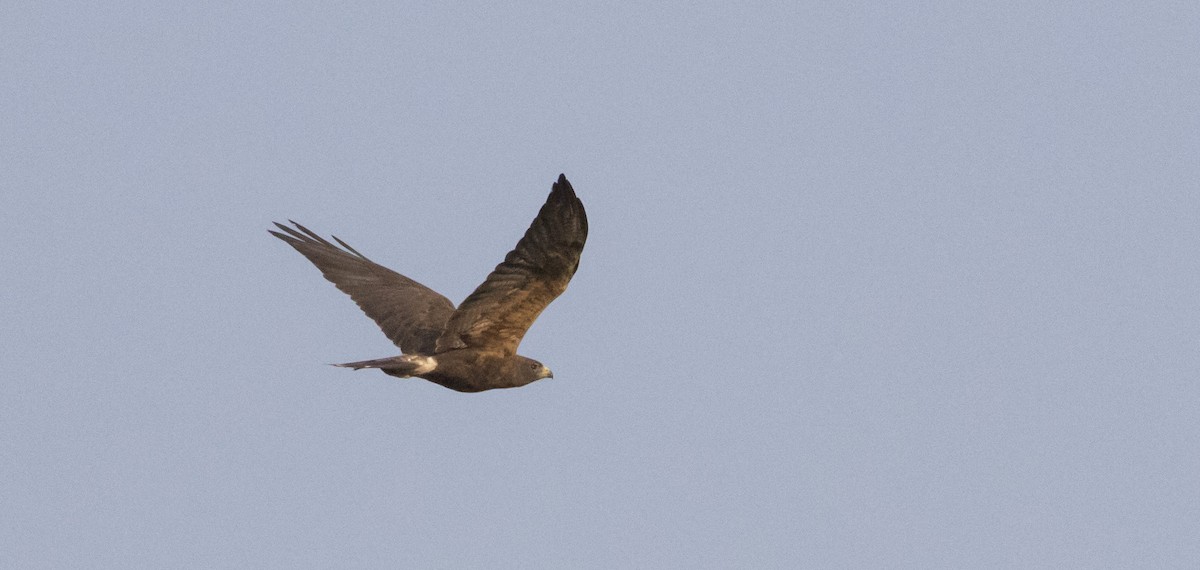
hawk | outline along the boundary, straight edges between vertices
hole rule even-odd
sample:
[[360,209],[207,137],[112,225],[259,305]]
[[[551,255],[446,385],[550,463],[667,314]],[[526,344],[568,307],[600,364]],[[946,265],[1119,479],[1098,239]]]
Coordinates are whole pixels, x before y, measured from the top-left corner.
[[351,369],[376,368],[393,377],[419,377],[459,392],[478,392],[492,389],[519,387],[554,375],[544,364],[516,353],[524,334],[549,303],[563,293],[577,269],[589,229],[584,208],[567,179],[561,174],[541,209],[517,245],[491,273],[457,308],[444,296],[419,283],[374,262],[335,236],[337,246],[293,220],[294,228],[275,223],[279,231],[267,230],[309,259],[332,284],[351,297],[366,315],[372,318],[402,353],[398,356],[340,364]]

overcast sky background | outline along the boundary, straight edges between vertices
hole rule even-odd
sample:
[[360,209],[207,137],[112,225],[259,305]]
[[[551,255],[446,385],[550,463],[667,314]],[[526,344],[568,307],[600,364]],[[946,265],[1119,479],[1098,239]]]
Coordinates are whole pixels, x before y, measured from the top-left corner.
[[[461,3],[441,8],[394,2],[298,2],[252,4],[11,2],[0,5],[0,555],[2,568],[762,568],[1197,567],[1200,562],[1200,12],[1197,3],[892,2],[659,4]],[[579,273],[526,336],[521,352],[549,364],[557,377],[518,389],[463,395],[429,383],[325,366],[397,352],[375,326],[293,249],[265,233],[272,221],[296,220],[460,301],[520,238],[561,171],[586,204],[592,230]]]

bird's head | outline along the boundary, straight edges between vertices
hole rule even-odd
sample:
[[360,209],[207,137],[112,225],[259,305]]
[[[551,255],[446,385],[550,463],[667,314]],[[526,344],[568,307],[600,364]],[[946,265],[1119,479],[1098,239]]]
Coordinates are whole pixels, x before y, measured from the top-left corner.
[[517,374],[519,379],[524,385],[545,378],[553,378],[553,374],[550,369],[538,361],[522,356],[517,356]]

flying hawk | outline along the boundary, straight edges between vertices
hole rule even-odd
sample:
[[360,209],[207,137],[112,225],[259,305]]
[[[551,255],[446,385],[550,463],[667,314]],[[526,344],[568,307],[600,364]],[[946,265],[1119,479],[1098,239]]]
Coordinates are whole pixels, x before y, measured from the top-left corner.
[[377,368],[389,375],[399,377],[419,377],[459,392],[474,392],[523,386],[540,379],[554,377],[549,369],[538,361],[515,354],[524,334],[545,307],[565,290],[578,265],[588,231],[585,210],[566,178],[561,174],[541,209],[518,244],[493,271],[457,309],[446,297],[412,280],[373,262],[334,235],[338,247],[293,220],[296,229],[275,223],[280,232],[268,230],[301,253],[320,269],[325,278],[347,293],[402,351],[402,355],[335,365],[354,369]]

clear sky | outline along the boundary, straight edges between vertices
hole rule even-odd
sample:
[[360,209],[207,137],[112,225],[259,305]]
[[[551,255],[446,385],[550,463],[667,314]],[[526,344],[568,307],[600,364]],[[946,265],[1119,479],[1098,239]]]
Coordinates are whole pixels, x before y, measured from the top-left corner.
[[[8,2],[0,6],[0,541],[0,568],[1200,568],[1200,9],[1195,2],[461,3],[440,7],[401,2],[133,3]],[[522,236],[559,173],[566,172],[589,211],[591,233],[579,273],[527,334],[521,352],[549,364],[557,377],[519,389],[463,395],[426,382],[325,366],[397,353],[375,325],[290,247],[267,234],[271,222],[294,219],[460,301]]]

